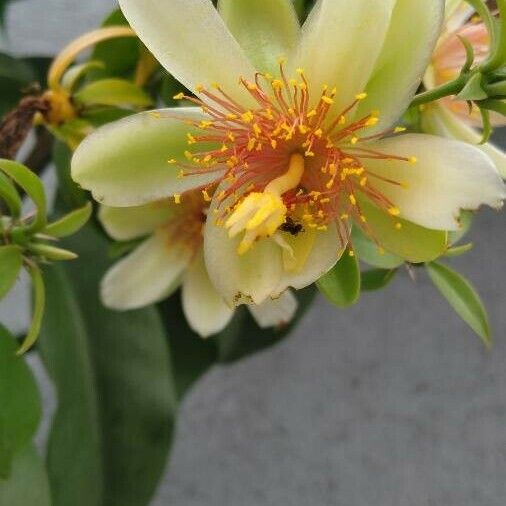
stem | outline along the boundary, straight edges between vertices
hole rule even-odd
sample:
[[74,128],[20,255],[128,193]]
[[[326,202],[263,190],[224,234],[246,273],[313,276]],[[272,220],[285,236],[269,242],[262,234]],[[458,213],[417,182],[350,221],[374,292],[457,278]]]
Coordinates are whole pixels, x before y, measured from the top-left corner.
[[506,22],[506,0],[496,0],[499,11],[500,21],[498,24],[487,7],[479,0],[467,0],[476,10],[479,15],[485,22],[490,35],[490,39],[493,43],[489,57],[480,67],[481,73],[488,73],[504,65],[506,58],[506,27],[504,23]]
[[74,40],[56,57],[51,66],[48,73],[48,87],[52,90],[57,91],[61,90],[60,80],[67,69],[74,61],[79,54],[86,49],[106,40],[123,37],[136,37],[135,33],[131,28],[122,26],[116,26],[99,29],[88,33]]
[[414,106],[418,106],[449,96],[458,94],[464,87],[468,79],[468,75],[462,74],[455,80],[444,84],[435,88],[416,95],[411,105]]

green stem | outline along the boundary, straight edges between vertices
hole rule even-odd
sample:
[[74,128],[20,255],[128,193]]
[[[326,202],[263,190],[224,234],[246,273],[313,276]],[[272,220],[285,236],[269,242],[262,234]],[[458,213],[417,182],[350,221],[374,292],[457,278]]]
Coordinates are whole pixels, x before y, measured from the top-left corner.
[[447,96],[456,95],[463,89],[466,84],[468,79],[468,75],[463,74],[453,81],[444,84],[440,86],[416,95],[411,105],[414,106],[418,106],[441,99]]
[[490,84],[484,87],[484,91],[486,92],[489,97],[502,97],[506,96],[506,81],[502,81],[492,84]]
[[[496,21],[487,7],[482,5],[480,0],[467,0],[475,8],[480,16],[485,22],[490,35],[490,39],[492,42],[491,52],[489,57],[480,67],[480,71],[485,74],[495,70],[505,64],[506,60],[506,0],[497,0],[497,6],[499,10],[499,22]],[[480,10],[473,4],[480,3]]]

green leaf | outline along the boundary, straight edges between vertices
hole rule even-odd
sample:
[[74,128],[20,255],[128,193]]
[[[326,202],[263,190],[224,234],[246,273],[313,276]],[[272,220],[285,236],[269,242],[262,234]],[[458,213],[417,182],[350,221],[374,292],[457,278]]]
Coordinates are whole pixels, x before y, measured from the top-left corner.
[[0,172],[0,197],[6,204],[9,209],[11,217],[15,219],[19,218],[21,214],[22,208],[22,202],[20,197],[14,185],[10,181],[7,177]]
[[[444,254],[447,248],[447,233],[443,231],[431,230],[402,219],[392,217],[386,213],[381,211],[365,198],[359,198],[362,214],[366,216],[368,227],[371,231],[372,235],[385,250],[412,263],[422,263],[434,260]],[[402,228],[399,231],[395,226],[396,223],[400,223]]]
[[99,301],[99,283],[110,263],[106,256],[107,243],[92,225],[88,225],[78,234],[64,241],[64,246],[78,252],[79,259],[69,264],[50,266],[45,271],[48,296],[48,302],[39,345],[44,361],[56,387],[60,405],[51,432],[48,451],[49,474],[54,496],[54,506],[144,506],[148,504],[165,467],[172,434],[176,404],[169,353],[162,323],[157,312],[152,308],[122,313],[106,310]]
[[17,279],[21,269],[23,260],[21,249],[17,246],[13,245],[0,246],[0,300],[2,300],[10,291],[14,285]]
[[362,271],[361,283],[361,287],[362,291],[375,291],[383,288],[387,286],[394,278],[398,271],[397,269],[373,269],[363,272]]
[[147,107],[153,104],[151,97],[140,88],[130,81],[114,78],[98,80],[85,86],[78,92],[74,94],[74,98],[77,102],[87,106],[97,105],[135,107]]
[[[24,360],[16,355],[17,344],[7,330],[0,326],[0,459],[0,479],[6,479],[10,476],[12,460],[20,450],[24,448],[31,440],[34,435],[39,423],[41,415],[41,407],[36,383],[30,370]],[[10,504],[6,503],[0,502],[0,504]]]
[[400,257],[387,252],[381,251],[378,245],[365,236],[359,227],[353,227],[352,236],[352,243],[354,251],[356,251],[360,260],[374,267],[385,269],[394,269],[404,264],[404,260]]
[[5,506],[52,506],[49,485],[46,471],[43,462],[33,444],[29,444],[16,454],[12,464],[12,472],[8,480],[4,480],[0,479],[0,505]]
[[89,72],[93,69],[102,69],[105,67],[103,62],[99,61],[92,61],[94,60],[73,66],[67,71],[62,78],[62,88],[71,93],[72,93],[77,85],[86,75]]
[[44,261],[66,261],[73,260],[77,258],[76,254],[70,251],[43,243],[32,242],[27,244],[27,249],[33,254],[39,257]]
[[[118,76],[126,77],[132,76],[135,71],[140,55],[140,42],[135,38],[120,38],[102,42],[97,44],[92,54],[91,59],[101,61],[105,65],[104,69],[91,71],[90,76],[94,79],[100,79],[105,77]],[[128,26],[128,23],[120,9],[116,9],[106,18],[102,26]]]
[[88,222],[92,212],[92,207],[91,203],[87,203],[86,205],[65,215],[65,216],[47,226],[44,231],[44,234],[59,238],[67,237],[76,233]]
[[332,270],[318,280],[317,285],[319,289],[331,303],[341,308],[347,307],[356,303],[360,297],[361,277],[358,259],[355,254],[351,255],[348,249]]
[[33,295],[32,297],[33,303],[32,322],[29,331],[17,353],[18,355],[22,355],[31,348],[36,341],[39,335],[41,325],[45,307],[45,289],[44,280],[39,267],[34,263],[30,262],[27,266],[27,270],[30,275],[32,286]]
[[45,192],[41,181],[30,169],[19,163],[10,160],[0,159],[0,170],[20,186],[32,200],[36,207],[36,216],[26,231],[32,233],[37,232],[44,228],[46,224],[46,201]]
[[457,95],[458,99],[465,101],[469,101],[484,100],[488,98],[487,94],[484,90],[482,86],[483,77],[481,73],[476,73],[470,78],[460,93]]
[[426,265],[429,276],[434,284],[461,318],[479,335],[488,348],[491,344],[491,333],[487,314],[483,304],[479,296],[471,284],[459,274],[443,264],[433,262]]
[[55,141],[53,149],[53,160],[55,164],[58,181],[58,197],[66,207],[72,209],[78,207],[82,207],[86,205],[88,201],[86,192],[80,189],[76,183],[72,180],[70,172],[70,163],[72,154],[67,145],[59,141]]

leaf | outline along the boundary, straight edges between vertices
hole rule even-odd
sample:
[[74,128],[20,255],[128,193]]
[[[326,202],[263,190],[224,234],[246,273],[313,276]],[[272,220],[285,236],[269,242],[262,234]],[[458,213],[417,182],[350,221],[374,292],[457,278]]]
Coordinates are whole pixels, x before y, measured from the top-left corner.
[[388,270],[384,269],[374,269],[362,272],[361,283],[361,289],[364,291],[375,291],[383,288],[387,286],[393,279],[397,273],[397,269],[392,269]]
[[461,318],[479,335],[488,348],[491,344],[491,335],[488,317],[482,301],[471,284],[459,274],[443,264],[433,262],[426,265],[427,271],[431,279],[434,284]]
[[77,102],[87,106],[97,105],[116,106],[146,107],[153,104],[151,97],[140,88],[131,82],[126,80],[112,78],[95,81],[81,88],[81,90],[74,94],[74,98]]
[[17,453],[12,465],[12,473],[8,480],[0,480],[0,505],[5,506],[52,506],[51,502],[49,485],[46,471],[43,462],[33,444],[29,444]]
[[65,215],[65,216],[47,226],[44,231],[45,234],[59,238],[67,237],[76,233],[88,222],[92,212],[92,207],[91,203],[87,203],[86,205]]
[[348,249],[332,270],[318,280],[317,285],[319,289],[331,303],[341,308],[347,307],[354,304],[358,301],[360,294],[361,281],[359,264],[356,254],[351,255]]
[[39,267],[35,263],[29,262],[27,265],[27,270],[31,279],[33,294],[32,298],[33,302],[32,321],[27,335],[23,341],[21,346],[17,352],[18,355],[21,355],[28,351],[35,343],[39,335],[41,325],[45,307],[45,286],[43,277]]
[[92,60],[87,62],[73,66],[67,70],[62,78],[61,84],[63,89],[70,93],[72,93],[77,85],[86,75],[89,72],[93,69],[100,69],[104,68],[103,62],[99,61],[94,61]]
[[400,257],[387,252],[382,252],[376,244],[365,236],[363,232],[357,227],[353,227],[352,234],[352,243],[354,251],[357,253],[360,260],[374,267],[385,269],[391,269],[396,268],[404,264],[404,260]]
[[20,217],[22,209],[22,202],[20,197],[14,185],[10,181],[7,177],[0,172],[0,197],[5,203],[9,209],[10,215],[12,218],[16,219]]
[[45,192],[41,181],[30,169],[19,163],[10,160],[0,159],[0,170],[20,186],[32,200],[36,207],[36,214],[35,218],[26,230],[32,233],[37,232],[44,228],[46,224],[46,201]]
[[0,246],[0,300],[8,294],[14,285],[17,279],[21,269],[23,260],[21,250],[18,246],[12,245]]
[[[140,42],[135,38],[122,38],[105,41],[97,44],[92,54],[91,59],[101,61],[104,65],[104,69],[92,71],[89,75],[94,79],[115,76],[121,76],[125,77],[132,76],[137,65],[140,55]],[[128,26],[128,22],[123,15],[120,9],[115,9],[103,22],[102,26]]]
[[24,360],[16,355],[17,344],[12,336],[0,325],[0,479],[6,479],[10,476],[12,460],[20,450],[24,448],[31,440],[38,426],[41,416],[41,408],[37,386],[30,370]]
[[64,241],[65,246],[79,253],[79,259],[69,264],[47,267],[45,274],[48,294],[48,302],[39,345],[45,364],[55,384],[59,400],[59,408],[51,432],[48,450],[48,465],[51,485],[54,492],[54,506],[145,506],[149,501],[164,470],[172,434],[176,404],[169,352],[161,320],[153,308],[122,313],[106,310],[99,301],[99,283],[110,263],[106,256],[107,243],[92,225],[88,225],[78,234]]

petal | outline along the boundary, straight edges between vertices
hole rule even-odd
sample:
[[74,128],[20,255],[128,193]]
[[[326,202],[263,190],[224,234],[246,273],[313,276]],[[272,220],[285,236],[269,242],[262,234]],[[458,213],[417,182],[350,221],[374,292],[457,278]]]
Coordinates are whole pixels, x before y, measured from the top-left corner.
[[209,86],[214,82],[219,82],[231,96],[243,96],[244,92],[238,85],[239,76],[252,77],[255,71],[253,67],[237,42],[226,27],[210,0],[119,0],[120,6],[125,16],[143,42],[159,61],[175,78],[193,92],[200,83]]
[[187,148],[186,134],[193,129],[181,119],[202,119],[202,114],[198,108],[182,108],[147,112],[134,115],[102,127],[83,141],[72,158],[72,178],[85,189],[90,190],[96,200],[109,206],[118,207],[138,206],[170,196],[208,183],[219,177],[219,173],[194,176],[178,177],[180,170],[176,164],[168,164],[169,159],[185,161],[184,152]]
[[186,318],[191,328],[202,337],[208,337],[223,330],[230,321],[233,315],[233,311],[225,303],[223,299],[213,286],[209,278],[205,265],[202,250],[196,258],[195,258],[187,272],[183,281],[182,296],[183,308]]
[[295,239],[291,239],[289,244],[293,249],[294,255],[296,259],[300,250],[305,250],[305,235],[309,233],[316,234],[311,250],[302,266],[295,270],[284,271],[283,276],[278,285],[275,293],[279,294],[285,291],[288,287],[292,287],[296,289],[301,289],[311,284],[316,281],[330,270],[337,263],[344,251],[346,245],[342,245],[337,230],[337,226],[331,222],[326,231],[307,232],[299,234]]
[[458,116],[438,105],[433,104],[424,110],[422,117],[422,125],[425,131],[432,134],[463,141],[476,146],[491,158],[502,177],[506,179],[506,154],[491,143],[480,144],[481,136],[478,132],[468,125]]
[[118,241],[127,241],[142,237],[151,233],[160,226],[166,224],[174,210],[174,203],[167,201],[161,201],[148,204],[144,206],[125,208],[115,208],[101,205],[98,215],[100,221],[109,236]]
[[299,24],[295,10],[290,0],[220,0],[218,4],[219,11],[229,29],[257,69],[263,72],[278,73],[278,58],[282,56],[288,56],[298,40]]
[[485,204],[495,207],[500,207],[506,195],[504,185],[491,159],[478,149],[465,143],[422,134],[411,134],[385,139],[367,146],[372,150],[403,157],[416,157],[418,161],[414,164],[392,160],[367,160],[366,167],[369,171],[403,184],[396,185],[375,179],[374,186],[380,191],[398,208],[404,218],[423,227],[440,230],[456,230],[459,226],[458,220],[461,210],[474,210]]
[[182,275],[190,261],[192,253],[189,249],[182,246],[168,246],[166,234],[158,233],[147,240],[132,253],[124,259],[120,261],[108,271],[101,284],[101,295],[104,305],[112,309],[121,310],[137,309],[162,300],[176,290],[180,284]]
[[204,236],[204,249],[206,266],[212,283],[230,306],[251,303],[260,304],[272,295],[281,278],[282,272],[281,249],[272,239],[263,239],[257,242],[252,249],[243,255],[238,255],[237,250],[242,237],[229,238],[227,231],[223,226],[218,226],[213,214],[217,204],[213,202],[206,224]]
[[249,305],[248,308],[258,325],[262,328],[276,327],[286,325],[292,320],[296,313],[298,305],[298,301],[291,291],[285,291],[279,298],[273,299],[268,299],[260,305]]
[[371,133],[382,131],[390,126],[400,118],[409,105],[420,83],[428,64],[439,35],[443,20],[444,8],[444,0],[398,0],[394,10],[389,30],[379,58],[371,78],[366,88],[369,97],[361,103],[358,112],[358,117],[364,116],[375,110],[380,111],[380,121]]
[[363,92],[374,68],[387,33],[395,1],[391,0],[374,1],[368,0],[318,0],[302,29],[300,42],[294,54],[292,66],[304,68],[311,88],[314,92],[313,96],[317,98],[323,84],[338,88],[334,106],[337,112],[350,105],[356,95]]

